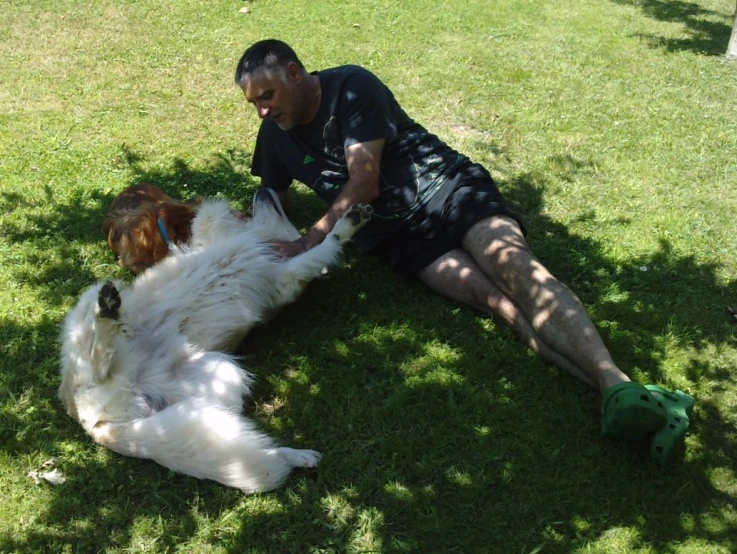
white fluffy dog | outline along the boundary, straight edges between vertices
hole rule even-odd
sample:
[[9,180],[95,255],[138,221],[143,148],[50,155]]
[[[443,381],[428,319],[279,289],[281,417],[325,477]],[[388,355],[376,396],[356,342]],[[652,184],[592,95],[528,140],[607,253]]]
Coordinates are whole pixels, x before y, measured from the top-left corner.
[[319,452],[279,447],[242,415],[243,396],[249,393],[253,379],[226,351],[233,349],[252,327],[265,321],[271,313],[295,300],[306,284],[339,258],[343,245],[370,218],[371,206],[353,206],[321,244],[298,256],[279,261],[268,243],[273,240],[294,240],[300,235],[286,218],[275,194],[263,188],[254,197],[254,216],[245,223],[231,214],[225,201],[204,201],[194,220],[191,246],[175,248],[171,255],[138,276],[129,288],[111,281],[90,287],[65,319],[62,337],[62,379],[59,395],[68,412],[96,442],[125,455],[151,459],[173,470],[200,478],[211,479],[247,492],[266,491],[279,486],[294,467],[314,467],[320,459]]

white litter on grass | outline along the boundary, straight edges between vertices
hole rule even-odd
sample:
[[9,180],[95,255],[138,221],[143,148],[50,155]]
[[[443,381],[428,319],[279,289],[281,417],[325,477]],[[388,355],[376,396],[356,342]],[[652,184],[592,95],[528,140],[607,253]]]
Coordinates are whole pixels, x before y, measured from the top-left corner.
[[27,474],[28,477],[32,478],[36,485],[40,484],[42,480],[44,480],[56,486],[63,484],[66,480],[66,477],[58,469],[54,469],[54,470],[46,472],[42,472],[32,471]]
[[[61,485],[66,481],[66,477],[58,469],[54,468],[53,470],[44,472],[38,471],[31,471],[26,475],[33,480],[36,485],[40,484],[42,481],[46,481],[55,486]],[[53,457],[41,464],[41,469],[52,467],[58,462],[58,458]]]
[[53,457],[45,461],[41,466],[41,468],[52,467],[56,465],[58,463],[59,459],[57,457]]
[[250,13],[250,9],[248,7],[244,7],[239,10],[239,13],[243,13],[247,14]]
[[641,266],[640,265],[639,270],[643,272],[647,272],[648,271],[648,267],[646,266]]

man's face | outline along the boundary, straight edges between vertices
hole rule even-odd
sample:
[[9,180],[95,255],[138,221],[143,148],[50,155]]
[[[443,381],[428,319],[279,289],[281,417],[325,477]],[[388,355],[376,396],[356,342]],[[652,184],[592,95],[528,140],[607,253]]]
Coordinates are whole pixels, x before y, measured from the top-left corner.
[[243,87],[243,91],[249,103],[253,104],[256,108],[258,115],[261,119],[269,118],[274,120],[282,130],[290,130],[296,125],[300,124],[303,117],[304,111],[298,85],[301,81],[301,73],[290,71],[289,67],[285,73],[279,73],[261,72],[250,76]]

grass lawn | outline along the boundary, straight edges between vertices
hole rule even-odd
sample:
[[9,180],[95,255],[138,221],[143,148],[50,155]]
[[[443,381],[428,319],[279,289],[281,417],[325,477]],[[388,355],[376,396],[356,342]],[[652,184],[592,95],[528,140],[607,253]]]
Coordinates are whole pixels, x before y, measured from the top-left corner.
[[[0,39],[0,552],[417,553],[728,553],[737,551],[737,336],[725,308],[737,302],[737,66],[723,61],[733,19],[734,0],[637,0],[299,1],[7,0],[1,3]],[[258,183],[248,173],[258,119],[232,81],[236,61],[250,43],[273,36],[291,43],[311,70],[352,62],[369,67],[389,85],[411,116],[488,168],[528,227],[530,244],[553,273],[578,292],[621,368],[635,379],[689,392],[697,401],[686,457],[670,468],[652,465],[645,446],[601,439],[598,395],[527,351],[505,327],[405,281],[350,247],[343,268],[314,283],[298,302],[245,340],[242,350],[259,383],[246,411],[284,445],[321,450],[325,456],[318,470],[297,472],[277,492],[254,496],[173,473],[149,461],[124,458],[92,443],[56,398],[60,323],[83,289],[98,279],[132,277],[116,265],[100,231],[104,210],[118,192],[134,182],[149,181],[182,198],[222,193],[243,209]],[[293,190],[294,221],[304,229],[321,214],[322,205],[307,189]],[[63,485],[35,484],[27,475],[53,456],[67,479]]]

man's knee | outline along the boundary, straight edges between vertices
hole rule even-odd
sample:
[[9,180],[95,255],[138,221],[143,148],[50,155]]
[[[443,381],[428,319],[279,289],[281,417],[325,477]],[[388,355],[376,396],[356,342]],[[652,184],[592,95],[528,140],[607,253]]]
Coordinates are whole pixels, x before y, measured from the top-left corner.
[[516,251],[529,251],[523,232],[516,220],[506,215],[496,215],[482,219],[472,226],[463,238],[463,249],[475,256],[482,254],[487,257],[504,258],[512,254]]

